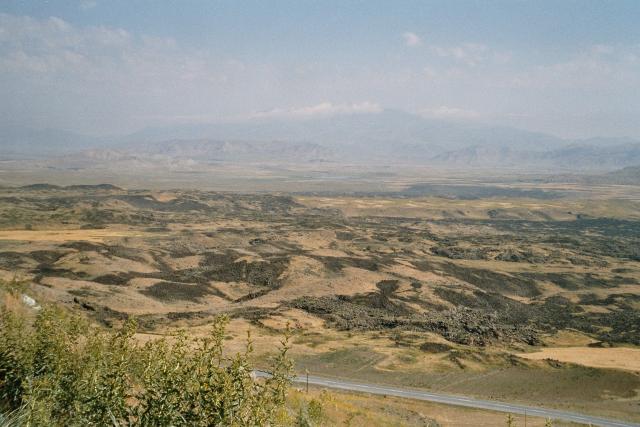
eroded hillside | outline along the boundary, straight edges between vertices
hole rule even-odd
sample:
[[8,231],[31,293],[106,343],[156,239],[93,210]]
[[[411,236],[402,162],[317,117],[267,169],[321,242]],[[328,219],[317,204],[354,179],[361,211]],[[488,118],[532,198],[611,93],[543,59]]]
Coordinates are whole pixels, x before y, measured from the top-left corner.
[[[298,330],[295,349],[299,366],[325,373],[374,376],[389,381],[389,373],[401,371],[405,382],[416,386],[443,387],[432,375],[439,370],[464,379],[464,391],[484,395],[472,385],[482,377],[470,373],[496,368],[513,375],[494,379],[508,397],[525,398],[513,384],[519,376],[538,375],[541,381],[540,400],[558,398],[546,395],[553,382],[540,374],[555,369],[554,377],[576,386],[579,375],[571,358],[553,362],[529,354],[543,345],[549,349],[574,345],[595,351],[603,347],[640,345],[640,223],[637,202],[615,200],[539,199],[478,198],[473,200],[426,197],[386,199],[382,197],[331,197],[216,193],[192,191],[129,191],[110,186],[69,188],[36,186],[3,190],[0,199],[0,267],[3,278],[26,280],[33,295],[67,305],[109,326],[134,315],[145,333],[156,334],[178,327],[189,327],[194,334],[218,313],[230,313],[237,337],[252,329],[259,345],[288,323]],[[633,365],[624,372],[599,371],[590,381],[608,383],[607,411],[628,412],[640,380]],[[605,402],[597,387],[579,402]]]

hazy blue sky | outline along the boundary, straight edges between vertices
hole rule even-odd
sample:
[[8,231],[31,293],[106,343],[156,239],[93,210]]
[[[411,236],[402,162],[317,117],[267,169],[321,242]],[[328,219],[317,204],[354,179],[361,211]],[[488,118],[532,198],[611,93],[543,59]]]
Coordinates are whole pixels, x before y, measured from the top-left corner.
[[640,0],[597,1],[525,0],[481,1],[210,1],[25,1],[3,0],[0,4],[0,126],[5,124],[60,128],[94,134],[123,133],[154,125],[244,118],[257,116],[306,117],[395,108],[441,119],[508,125],[571,137],[606,135],[640,137]]

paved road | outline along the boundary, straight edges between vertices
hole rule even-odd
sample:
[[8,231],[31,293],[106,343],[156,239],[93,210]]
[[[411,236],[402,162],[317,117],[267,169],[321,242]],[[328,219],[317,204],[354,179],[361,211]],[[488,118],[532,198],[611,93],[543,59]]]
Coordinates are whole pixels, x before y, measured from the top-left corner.
[[[483,400],[451,395],[408,389],[398,388],[334,379],[313,376],[309,376],[309,384],[322,387],[375,394],[401,397],[467,407],[498,411],[507,413],[527,415],[558,420],[570,421],[588,425],[608,427],[640,427],[639,424],[602,418],[559,410],[539,408],[494,401]],[[301,384],[306,382],[306,376],[299,376],[293,380]],[[257,372],[258,375],[264,376],[264,373]]]

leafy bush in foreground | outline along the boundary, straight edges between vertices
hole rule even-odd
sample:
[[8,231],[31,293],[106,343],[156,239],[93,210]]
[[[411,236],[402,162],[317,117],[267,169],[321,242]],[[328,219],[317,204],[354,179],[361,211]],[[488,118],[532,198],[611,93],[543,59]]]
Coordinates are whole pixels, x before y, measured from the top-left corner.
[[285,398],[293,366],[287,356],[289,336],[285,336],[272,368],[273,377],[255,381],[249,359],[253,347],[249,339],[244,353],[229,357],[223,354],[223,345],[228,318],[217,318],[208,337],[194,341],[182,335],[141,344],[134,340],[135,325],[129,322],[117,331],[100,329],[80,318],[56,307],[45,307],[33,319],[2,307],[0,311],[0,413],[9,414],[0,419],[0,425],[79,425],[146,426],[171,425],[208,426],[247,426],[280,424],[286,419]]

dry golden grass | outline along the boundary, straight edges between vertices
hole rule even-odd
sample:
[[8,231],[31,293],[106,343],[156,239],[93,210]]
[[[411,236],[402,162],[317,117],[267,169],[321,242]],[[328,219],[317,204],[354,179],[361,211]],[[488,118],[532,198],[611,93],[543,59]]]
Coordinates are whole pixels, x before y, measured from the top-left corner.
[[136,261],[128,259],[112,256],[107,256],[94,251],[86,251],[84,252],[75,252],[67,254],[58,260],[54,265],[58,268],[62,268],[77,272],[83,272],[92,275],[99,276],[108,273],[115,273],[120,272],[125,273],[129,272],[150,273],[157,270],[147,262]]
[[543,339],[546,346],[551,347],[585,347],[592,343],[597,342],[596,340],[582,332],[580,332],[573,330],[560,330],[554,334]]
[[180,258],[166,257],[163,261],[170,267],[176,270],[192,268],[196,268],[204,258],[202,255],[192,255],[194,256],[178,257]]
[[83,241],[87,241],[99,243],[111,238],[136,237],[143,237],[148,234],[141,231],[122,229],[61,229],[57,230],[0,230],[0,240],[5,240],[27,242],[49,241],[50,242]]
[[152,192],[152,197],[156,200],[160,202],[168,202],[176,199],[178,196],[177,194],[172,192],[166,191],[161,191],[157,192]]
[[432,197],[421,197],[408,199],[396,198],[364,198],[343,196],[339,197],[320,197],[306,196],[297,198],[298,202],[310,207],[340,209],[346,216],[395,216],[436,219],[455,218],[488,219],[488,211],[497,209],[507,211],[511,216],[522,219],[539,220],[550,217],[555,220],[575,220],[575,212],[597,217],[630,218],[640,218],[640,202],[624,200],[593,200],[571,199],[544,200],[520,198],[516,199],[510,198],[504,199],[496,198],[473,200],[461,200]]
[[548,347],[532,353],[522,353],[517,355],[531,360],[539,360],[550,359],[593,367],[600,368],[613,368],[640,372],[640,349],[623,347],[617,348],[566,347]]
[[[290,403],[294,408],[303,405],[313,399],[322,403],[323,418],[320,425],[341,425],[369,427],[406,426],[422,426],[437,425],[445,427],[461,427],[465,426],[484,427],[506,425],[507,414],[503,413],[418,401],[387,396],[377,396],[360,393],[350,393],[332,390],[322,390],[311,386],[307,394],[300,383],[298,389],[291,392],[289,398]],[[545,425],[545,419],[527,416],[526,426],[537,427]],[[523,426],[525,422],[525,417],[521,415],[513,415],[515,425]],[[560,422],[553,422],[555,427],[569,426],[574,424]]]

